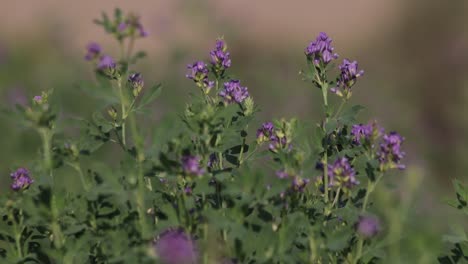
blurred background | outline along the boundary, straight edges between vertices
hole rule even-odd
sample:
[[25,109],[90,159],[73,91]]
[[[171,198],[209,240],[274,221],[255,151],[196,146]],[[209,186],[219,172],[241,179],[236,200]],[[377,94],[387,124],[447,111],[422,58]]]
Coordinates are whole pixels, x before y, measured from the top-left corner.
[[[321,113],[321,96],[309,83],[302,82],[298,72],[305,67],[304,49],[320,31],[325,31],[333,38],[335,49],[340,55],[340,59],[349,58],[358,61],[365,74],[354,88],[354,102],[368,107],[362,116],[362,122],[375,117],[388,130],[396,130],[406,137],[405,147],[411,169],[421,176],[415,210],[439,220],[441,231],[447,228],[447,215],[453,211],[444,204],[444,198],[453,197],[451,182],[454,177],[467,180],[468,162],[468,16],[468,2],[460,0],[444,1],[431,0],[391,1],[356,0],[352,1],[272,0],[200,1],[188,0],[76,1],[42,0],[38,1],[3,1],[0,10],[0,95],[3,106],[12,107],[16,103],[25,103],[42,90],[54,88],[62,98],[63,117],[83,115],[89,116],[97,104],[76,87],[78,80],[92,78],[92,67],[83,60],[86,44],[91,41],[100,42],[107,53],[117,54],[117,44],[91,21],[103,11],[110,13],[117,7],[140,14],[144,25],[151,35],[137,42],[137,47],[147,51],[149,55],[139,67],[148,82],[164,82],[164,89],[150,119],[155,124],[164,117],[181,110],[194,88],[190,80],[185,79],[185,65],[199,59],[208,59],[208,53],[217,37],[224,36],[230,48],[233,64],[232,73],[243,81],[262,110],[258,122],[275,117],[299,116],[303,120],[315,121]],[[0,159],[0,172],[5,180],[12,168],[37,156],[39,139],[34,132],[23,130],[1,116]]]

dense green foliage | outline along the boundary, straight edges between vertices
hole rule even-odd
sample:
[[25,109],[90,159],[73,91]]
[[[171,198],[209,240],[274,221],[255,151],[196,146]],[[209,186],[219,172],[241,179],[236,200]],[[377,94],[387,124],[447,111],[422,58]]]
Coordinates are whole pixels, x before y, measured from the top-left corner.
[[[351,104],[351,89],[361,75],[356,65],[346,64],[337,72],[331,59],[306,50],[307,65],[301,76],[314,88],[309,91],[323,97],[323,118],[314,125],[294,119],[278,119],[271,123],[255,120],[259,108],[243,87],[229,75],[228,65],[220,62],[227,48],[222,40],[221,55],[216,55],[209,67],[191,66],[188,76],[195,84],[193,95],[179,119],[167,123],[149,124],[145,119],[161,91],[161,84],[147,85],[132,68],[146,53],[133,50],[137,39],[145,35],[137,17],[117,10],[112,18],[105,16],[96,22],[117,40],[121,53],[117,61],[95,49],[89,59],[97,71],[94,82],[82,82],[78,87],[102,103],[90,119],[81,118],[59,123],[59,103],[52,90],[46,92],[7,115],[40,135],[42,146],[38,159],[24,165],[29,171],[18,171],[11,177],[20,187],[12,186],[12,191],[1,196],[0,255],[7,263],[333,263],[379,263],[390,259],[397,262],[403,258],[393,245],[398,243],[402,236],[397,211],[392,209],[392,198],[387,198],[388,208],[375,208],[373,196],[388,177],[403,177],[399,171],[404,153],[399,149],[404,139],[393,132],[385,133],[374,120],[367,125],[360,124],[357,117],[363,106]],[[167,259],[161,245],[164,235],[174,230],[188,234],[186,243],[195,244],[191,261],[182,262]],[[438,260],[444,263],[463,263],[467,250],[467,239],[461,229],[457,236],[446,237],[448,241],[454,243],[453,251]],[[457,201],[451,205],[467,213],[467,193],[462,184],[457,182]],[[101,156],[103,148],[110,148],[116,153],[111,159]],[[80,130],[79,137],[66,132],[69,126]],[[157,136],[152,139],[145,133],[153,125]],[[383,226],[386,221],[396,223],[387,232]],[[176,243],[174,251],[183,254],[184,248]],[[24,183],[26,175],[35,181]],[[72,184],[81,183],[80,189]]]

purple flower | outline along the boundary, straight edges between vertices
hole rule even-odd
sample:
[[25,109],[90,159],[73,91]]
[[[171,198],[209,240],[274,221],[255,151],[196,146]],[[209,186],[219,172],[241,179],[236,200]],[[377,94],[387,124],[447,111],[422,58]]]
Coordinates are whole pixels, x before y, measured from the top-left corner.
[[184,188],[184,193],[187,195],[191,195],[193,190],[192,189],[191,187],[187,186]]
[[294,191],[303,192],[305,188],[310,181],[309,179],[304,179],[298,176],[295,176],[292,183],[292,188]]
[[284,179],[289,177],[290,176],[286,171],[285,169],[280,169],[282,170],[278,170],[276,173],[276,176],[281,179]]
[[380,222],[378,218],[371,216],[360,216],[357,223],[356,224],[356,230],[358,234],[365,238],[371,238],[378,234],[380,231]]
[[114,60],[111,56],[107,55],[102,55],[100,59],[97,66],[99,70],[103,70],[115,68],[116,66],[116,64]]
[[141,25],[139,25],[137,29],[138,29],[140,37],[147,37],[149,34],[147,30]]
[[38,104],[42,103],[43,97],[38,95],[33,97],[33,101]]
[[87,54],[86,52],[85,59],[88,60],[92,60],[96,58],[100,55],[101,51],[101,47],[98,43],[92,42],[88,44],[86,48],[87,50]]
[[128,18],[128,19],[118,25],[118,31],[123,32],[127,30],[128,29],[131,35],[134,32],[138,32],[139,37],[145,37],[149,35],[147,31],[143,26],[140,20],[140,17],[132,14]]
[[197,62],[187,65],[187,70],[188,68],[189,72],[190,73],[186,74],[186,77],[195,81],[199,81],[205,79],[208,75],[209,71],[206,64],[202,61],[197,61]]
[[336,87],[329,89],[334,93],[340,96],[344,96],[348,99],[351,95],[351,88],[356,82],[357,78],[364,74],[364,70],[358,70],[358,64],[356,60],[352,62],[346,59],[344,59],[342,64],[339,67],[341,72],[339,77],[337,83]]
[[181,158],[183,159],[181,160],[182,164],[182,168],[185,173],[191,175],[201,176],[202,175],[206,172],[205,171],[204,169],[200,168],[200,158],[195,156],[187,155]]
[[213,154],[210,154],[209,159],[207,163],[207,165],[209,168],[213,168],[213,167],[216,163],[217,161],[218,163],[218,159],[215,153],[211,153]]
[[404,169],[406,165],[400,164],[401,160],[405,157],[405,152],[402,151],[401,146],[404,140],[405,139],[396,132],[391,132],[383,136],[383,141],[380,145],[380,150],[377,154],[382,168],[384,169],[388,168],[392,169],[393,168]]
[[29,171],[25,168],[19,168],[14,172],[10,174],[11,178],[13,179],[13,183],[11,185],[11,189],[15,191],[19,191],[21,189],[25,189],[29,187],[34,181],[30,176],[30,175]]
[[281,133],[275,133],[277,134],[273,134],[270,138],[269,150],[276,153],[280,149],[285,149],[288,147],[289,150],[291,147],[291,145],[288,145],[288,143],[287,139],[285,135]]
[[186,75],[187,78],[192,80],[201,88],[207,93],[208,93],[210,89],[214,86],[214,82],[213,81],[209,81],[208,76],[209,71],[207,65],[202,61],[198,61],[194,63],[186,66],[189,71]]
[[194,264],[198,263],[198,254],[196,246],[194,242],[189,235],[188,235],[181,229],[170,229],[159,235],[159,239],[154,243],[154,248],[159,259],[163,264]]
[[363,143],[368,143],[372,144],[373,141],[380,137],[383,133],[383,128],[378,125],[376,121],[373,121],[368,124],[364,125],[365,124],[361,124],[353,125],[351,131],[352,138],[354,143],[358,145],[365,144]]
[[335,186],[340,187],[345,189],[353,187],[355,185],[359,184],[355,176],[356,174],[354,170],[346,157],[342,157],[337,159],[333,164],[329,164],[328,167],[329,182],[329,186]]
[[260,143],[267,141],[268,141],[273,134],[274,128],[274,126],[272,122],[265,122],[267,123],[263,123],[261,127],[257,130],[257,135],[256,133],[257,138],[257,142]]
[[231,66],[231,63],[230,54],[227,50],[227,46],[223,39],[217,39],[215,49],[210,52],[211,61],[216,70],[216,71],[220,72],[225,70]]
[[126,30],[128,28],[128,24],[125,22],[121,22],[118,26],[118,31],[122,32]]
[[338,58],[338,54],[333,52],[334,48],[331,45],[332,40],[325,32],[320,32],[315,41],[312,42],[306,47],[305,52],[306,56],[311,59],[316,66],[318,66],[321,64],[326,65],[334,59]]
[[239,80],[231,80],[231,81],[224,83],[224,89],[219,92],[219,96],[220,96],[224,99],[225,103],[242,103],[249,95],[247,87],[242,87]]
[[133,73],[128,77],[128,81],[132,86],[135,89],[141,89],[144,85],[144,81],[140,73]]

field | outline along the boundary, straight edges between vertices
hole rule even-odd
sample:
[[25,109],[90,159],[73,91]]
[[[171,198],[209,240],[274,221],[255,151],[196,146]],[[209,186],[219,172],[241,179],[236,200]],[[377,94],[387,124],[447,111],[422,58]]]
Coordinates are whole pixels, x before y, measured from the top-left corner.
[[[353,5],[356,15],[336,9],[340,24],[320,12],[312,19],[305,8],[339,8],[332,3],[315,6],[302,0],[290,6],[274,1],[264,10],[253,7],[247,12],[241,8],[248,3],[215,3],[210,1],[158,2],[153,6],[118,3],[122,8],[84,2],[73,9],[47,0],[40,6],[25,6],[18,17],[1,10],[0,45],[1,147],[0,263],[440,263],[468,263],[466,164],[468,124],[467,104],[468,39],[461,25],[466,24],[467,5],[453,3],[440,7],[429,1],[421,10],[417,4],[388,4],[386,13],[376,17],[373,3]],[[274,22],[281,13],[283,23]]]

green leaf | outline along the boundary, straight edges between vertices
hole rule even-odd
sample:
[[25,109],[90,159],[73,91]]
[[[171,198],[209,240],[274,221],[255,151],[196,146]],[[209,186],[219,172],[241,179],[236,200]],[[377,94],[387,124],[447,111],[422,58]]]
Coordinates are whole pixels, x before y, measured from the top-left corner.
[[151,103],[160,95],[162,87],[162,84],[158,84],[154,85],[149,89],[144,92],[142,97],[141,98],[137,108],[136,107],[135,111],[139,111],[140,110],[146,106]]
[[339,117],[337,118],[345,124],[352,124],[357,123],[357,119],[356,118],[359,112],[360,112],[365,109],[365,107],[360,105],[353,105],[352,107],[344,111],[342,115]]
[[333,251],[339,251],[343,249],[348,245],[348,241],[350,240],[353,233],[353,231],[349,229],[344,229],[335,232],[331,234],[328,239],[327,244],[327,248],[328,248]]
[[145,58],[147,55],[147,53],[143,51],[139,51],[130,59],[130,63],[132,64],[136,63],[139,59]]

